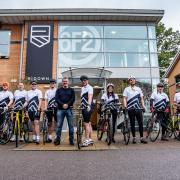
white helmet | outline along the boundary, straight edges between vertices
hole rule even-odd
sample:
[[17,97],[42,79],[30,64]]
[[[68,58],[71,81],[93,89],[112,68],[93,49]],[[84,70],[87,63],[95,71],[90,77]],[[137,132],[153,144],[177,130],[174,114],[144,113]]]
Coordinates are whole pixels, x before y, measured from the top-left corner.
[[128,81],[131,79],[136,79],[135,76],[131,75],[130,75],[128,79]]
[[114,89],[114,84],[113,83],[109,83],[107,84],[107,88],[108,90],[109,86],[112,86]]

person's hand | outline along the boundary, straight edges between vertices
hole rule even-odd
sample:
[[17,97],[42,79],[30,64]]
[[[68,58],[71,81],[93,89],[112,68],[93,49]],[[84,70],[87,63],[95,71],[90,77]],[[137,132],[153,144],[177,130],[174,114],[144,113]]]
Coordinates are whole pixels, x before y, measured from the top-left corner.
[[63,104],[63,109],[67,109],[68,108],[68,104]]
[[5,106],[4,109],[4,111],[7,111],[9,107],[7,106]]
[[146,110],[145,109],[144,107],[142,110],[142,111],[144,114]]
[[88,113],[89,111],[90,113],[91,108],[90,104],[89,106],[88,104],[86,109]]
[[154,112],[154,108],[151,106],[150,108],[150,112],[153,113]]
[[163,112],[170,113],[170,111],[169,107],[166,107],[165,111]]

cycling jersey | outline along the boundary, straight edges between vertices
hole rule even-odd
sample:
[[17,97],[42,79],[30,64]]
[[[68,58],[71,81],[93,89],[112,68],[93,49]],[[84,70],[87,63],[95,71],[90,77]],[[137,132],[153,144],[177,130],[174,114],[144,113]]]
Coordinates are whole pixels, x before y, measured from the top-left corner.
[[45,92],[45,100],[49,101],[48,102],[48,104],[47,108],[56,108],[55,99],[56,90],[58,89],[54,88],[52,89],[50,89]]
[[28,107],[28,111],[38,111],[39,99],[42,99],[42,92],[40,90],[36,89],[34,90],[32,90],[28,91],[27,95]]
[[169,102],[169,98],[168,98],[167,94],[163,93],[165,92],[160,93],[156,91],[155,90],[152,94],[150,99],[153,100],[153,105],[156,110],[160,111],[164,111],[166,107],[168,102]]
[[143,97],[143,95],[142,91],[139,87],[133,86],[135,87],[128,86],[130,87],[126,87],[124,90],[123,95],[125,97],[127,97],[127,109],[141,109],[141,97]]
[[88,105],[88,96],[89,94],[93,94],[93,90],[92,85],[91,87],[88,83],[87,85],[82,87],[81,90],[81,99],[82,107],[86,108]]
[[15,103],[14,108],[17,109],[21,109],[26,101],[27,101],[27,91],[25,90],[20,91],[22,90],[16,90],[14,93],[14,97]]
[[111,95],[108,97],[107,93],[104,93],[101,98],[102,101],[103,99],[105,103],[109,103],[116,100],[120,100],[119,99],[117,94],[114,94],[114,96]]
[[13,100],[13,93],[9,91],[0,91],[0,107],[6,107],[10,101],[11,100]]
[[179,92],[177,93],[176,93],[174,97],[174,101],[178,104],[180,104],[180,92]]

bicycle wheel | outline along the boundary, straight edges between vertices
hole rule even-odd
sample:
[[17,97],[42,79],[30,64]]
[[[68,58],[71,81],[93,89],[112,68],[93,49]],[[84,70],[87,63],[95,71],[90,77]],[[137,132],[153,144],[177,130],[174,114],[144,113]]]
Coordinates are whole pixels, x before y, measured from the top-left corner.
[[16,148],[18,147],[18,143],[19,137],[18,139],[19,131],[18,123],[19,122],[15,121],[15,136],[16,144]]
[[108,120],[108,124],[107,133],[107,143],[109,146],[112,142],[113,130],[113,126],[112,115],[111,115]]
[[43,135],[43,144],[45,145],[46,142],[48,137],[48,128],[47,121],[47,117],[45,117],[43,121],[42,127]]
[[104,131],[102,130],[103,126],[102,128],[103,125],[102,122],[103,124],[102,119],[99,119],[97,126],[97,139],[100,141],[102,139]]
[[180,131],[179,128],[179,123],[178,118],[176,119],[174,119],[174,137],[179,140],[180,140],[179,131]]
[[155,142],[157,139],[159,135],[160,131],[160,124],[159,120],[156,119],[155,121],[151,119],[150,118],[147,122],[147,132],[149,137],[152,142]]
[[29,127],[29,123],[30,122],[27,121],[23,122],[23,129],[22,127],[24,141],[25,143],[29,143],[29,134],[30,128]]
[[5,124],[1,126],[0,133],[0,144],[3,145],[4,145],[9,142],[10,138],[12,137],[13,131],[13,127],[12,120],[10,119],[8,120],[7,120],[3,123]]
[[123,124],[123,129],[122,130],[124,138],[125,145],[128,145],[129,144],[130,136],[130,131],[129,127],[128,120],[125,120]]
[[82,145],[82,136],[83,132],[82,134],[83,130],[82,127],[83,129],[82,124],[82,120],[78,120],[80,121],[77,123],[77,143],[78,149],[81,149]]

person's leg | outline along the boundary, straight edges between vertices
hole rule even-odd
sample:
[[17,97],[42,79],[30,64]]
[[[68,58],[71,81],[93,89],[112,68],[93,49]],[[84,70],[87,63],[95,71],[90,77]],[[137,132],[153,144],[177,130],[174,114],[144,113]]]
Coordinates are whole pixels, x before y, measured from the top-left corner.
[[74,143],[74,133],[73,118],[73,113],[71,109],[67,109],[69,110],[66,110],[66,116],[68,124],[69,130],[69,142],[72,146]]
[[128,115],[130,120],[131,130],[131,132],[134,139],[136,135],[135,134],[135,113],[134,115],[135,111],[133,110],[128,110]]
[[158,112],[157,115],[157,119],[160,121],[162,129],[162,134],[161,139],[164,140],[165,138],[165,132],[166,128],[164,122],[163,118],[164,120],[164,113],[162,112]]
[[54,140],[58,141],[61,141],[61,133],[64,120],[65,114],[65,110],[58,110],[57,113],[57,122],[56,135],[56,139]]
[[40,142],[40,123],[39,125],[40,117],[40,112],[35,112],[35,118],[34,123],[35,127],[36,139],[36,144],[39,144]]
[[142,111],[139,110],[135,112],[135,116],[137,120],[139,128],[140,138],[143,138],[143,120]]
[[53,125],[52,121],[53,117],[53,113],[50,109],[50,111],[47,111],[46,114],[48,121],[48,137],[47,142],[52,142],[52,134],[53,128],[52,123]]
[[32,126],[33,138],[32,136],[34,143],[36,141],[36,137],[35,128],[34,122],[35,114],[33,111],[28,111],[28,115],[30,120],[31,120]]
[[117,111],[115,110],[113,110],[112,113],[113,127],[113,132],[112,141],[115,142],[114,138],[116,127],[117,115]]

